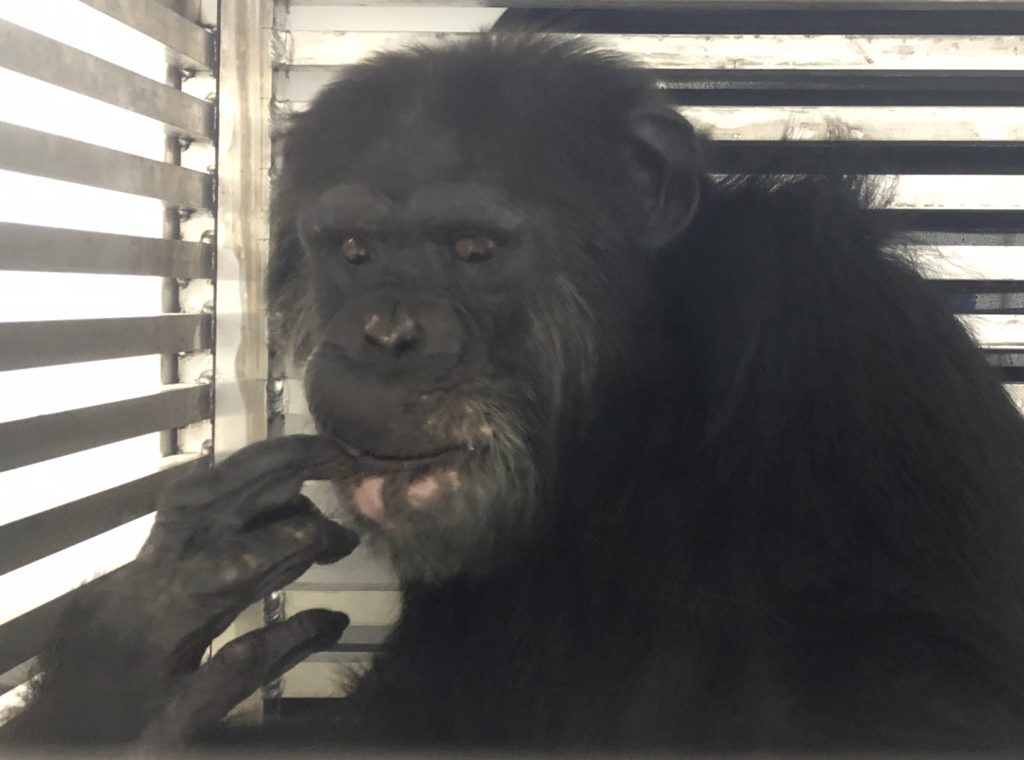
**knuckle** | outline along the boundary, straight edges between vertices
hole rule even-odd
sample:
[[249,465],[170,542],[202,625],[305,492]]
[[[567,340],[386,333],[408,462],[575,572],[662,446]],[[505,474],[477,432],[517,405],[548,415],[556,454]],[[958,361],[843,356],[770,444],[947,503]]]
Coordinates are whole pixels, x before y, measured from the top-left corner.
[[314,519],[302,516],[292,518],[279,526],[277,531],[282,538],[293,544],[308,545],[317,543],[322,532]]
[[250,571],[258,569],[263,563],[259,557],[251,553],[244,553],[237,561],[244,571]]
[[227,584],[233,584],[238,582],[245,578],[249,569],[246,563],[240,558],[227,561],[221,568],[219,574],[220,581]]
[[241,550],[224,559],[219,572],[220,579],[227,584],[234,584],[246,582],[258,576],[269,562],[257,552],[252,550]]
[[244,638],[233,641],[223,647],[218,657],[218,661],[221,668],[234,672],[246,672],[258,666],[262,660],[265,648],[262,644],[262,640],[258,636],[250,635]]

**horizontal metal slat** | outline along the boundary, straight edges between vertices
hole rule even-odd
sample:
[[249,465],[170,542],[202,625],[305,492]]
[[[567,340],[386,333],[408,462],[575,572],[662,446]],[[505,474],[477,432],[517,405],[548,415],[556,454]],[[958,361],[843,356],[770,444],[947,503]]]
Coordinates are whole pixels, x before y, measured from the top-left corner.
[[1020,347],[1006,348],[990,348],[984,349],[984,353],[988,362],[994,366],[1007,366],[1005,367],[1018,366],[1024,368],[1024,346]]
[[0,626],[0,672],[11,670],[37,654],[50,642],[60,622],[77,599],[81,598],[86,587],[84,586],[41,606]]
[[108,574],[75,589],[33,609],[29,612],[0,625],[0,672],[9,671],[21,665],[36,655],[51,642],[60,625],[93,591],[93,584],[103,582],[105,578],[111,578],[122,572],[122,567]]
[[0,695],[10,690],[18,687],[22,685],[31,678],[35,670],[36,661],[32,659],[14,667],[6,672],[0,673]]
[[875,71],[799,70],[739,70],[691,69],[656,71],[658,86],[677,105],[812,106],[1024,106],[1024,71],[893,70]]
[[381,651],[388,636],[392,630],[392,626],[356,625],[351,625],[345,631],[340,641],[321,651],[328,652],[344,653],[361,652],[374,652]]
[[1024,232],[1016,233],[980,233],[949,231],[939,231],[935,232],[912,232],[912,239],[921,245],[930,246],[1024,246]]
[[939,287],[950,292],[970,293],[980,295],[1003,294],[1024,294],[1024,280],[963,279],[937,279],[932,281]]
[[959,293],[950,295],[954,312],[961,314],[996,315],[1024,315],[1024,293],[995,294],[975,293]]
[[946,293],[954,312],[961,314],[981,314],[1014,315],[1024,314],[1024,281],[988,280],[958,280],[946,279],[931,281],[935,286]]
[[989,349],[984,352],[986,360],[991,366],[999,370],[1004,383],[1024,383],[1024,349]]
[[[889,71],[867,72],[827,70],[728,70],[695,69],[684,71],[657,71],[657,86],[665,97],[684,111],[697,107],[732,107],[735,111],[759,107],[782,111],[796,107],[903,108],[906,121],[927,120],[919,111],[930,106],[932,118],[937,110],[944,118],[953,109],[984,108],[990,109],[1024,105],[1024,71]],[[301,66],[278,72],[274,79],[275,106],[284,112],[304,110],[322,87],[344,75],[344,67],[325,66],[321,67]],[[858,112],[846,115],[845,120],[861,127],[872,127],[875,114]]]
[[[5,573],[119,526],[155,510],[158,497],[169,484],[186,475],[210,467],[211,461],[209,456],[191,458],[184,462],[139,479],[5,525],[0,526],[0,574]],[[173,457],[179,461],[185,457]]]
[[137,398],[12,421],[0,424],[0,471],[12,469],[145,434],[175,429],[211,417],[212,393],[209,385],[173,385],[158,393]]
[[[592,34],[581,37],[598,48],[617,52],[630,57],[649,68],[663,70],[768,68],[772,69],[933,70],[967,69],[978,70],[1023,70],[1024,62],[1020,55],[1019,38],[1011,34],[987,36],[925,36],[910,38],[901,36],[771,35],[668,35]],[[274,64],[278,66],[342,66],[360,62],[382,50],[417,44],[434,45],[475,36],[471,33],[363,32],[297,29],[278,31],[272,51]]]
[[794,174],[812,174],[824,171],[860,174],[939,174],[1014,175],[1024,172],[1024,141],[840,141],[799,140],[789,141],[751,140],[711,141],[708,145],[706,166],[711,173]]
[[1002,4],[918,3],[908,8],[906,3],[843,4],[758,2],[680,3],[674,8],[600,8],[572,9],[539,7],[554,4],[541,2],[528,9],[512,9],[501,18],[495,29],[525,24],[546,31],[589,33],[648,34],[762,34],[973,35],[1024,33],[1024,15],[1019,7],[1006,7]]
[[208,350],[211,345],[211,316],[203,314],[169,314],[151,317],[0,323],[0,371],[154,354],[170,354]]
[[165,123],[174,131],[189,137],[208,138],[213,130],[213,105],[173,88],[6,21],[0,19],[0,66]]
[[143,158],[30,129],[0,122],[0,169],[13,171],[159,199],[169,204],[197,208],[210,208],[212,204],[212,178],[208,175],[161,162]]
[[82,231],[0,222],[0,270],[129,275],[186,278],[211,278],[213,273],[213,252],[210,244]]
[[[675,109],[710,139],[733,140],[771,139],[832,139],[838,134],[857,139],[880,140],[1024,140],[1024,123],[1020,108],[939,106],[714,106],[678,105]],[[281,119],[294,104],[274,102],[274,118]],[[839,124],[843,130],[840,134],[836,129]]]
[[84,3],[130,26],[162,43],[169,49],[182,57],[178,64],[191,64],[207,70],[214,68],[214,57],[213,34],[191,22],[178,13],[155,0],[79,0]]
[[961,210],[939,209],[885,209],[874,212],[882,215],[896,228],[913,232],[913,237],[922,244],[936,245],[1024,245],[1024,210],[997,210],[979,209]]

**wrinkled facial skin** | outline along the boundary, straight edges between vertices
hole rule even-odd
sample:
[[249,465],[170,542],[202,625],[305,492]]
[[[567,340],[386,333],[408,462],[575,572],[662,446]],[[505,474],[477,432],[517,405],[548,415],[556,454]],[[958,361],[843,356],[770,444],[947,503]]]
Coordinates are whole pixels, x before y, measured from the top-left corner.
[[309,317],[314,346],[305,366],[306,397],[320,433],[343,441],[358,457],[361,478],[335,484],[341,500],[365,538],[391,555],[402,578],[437,581],[462,573],[483,573],[500,563],[530,535],[543,474],[537,462],[553,465],[557,422],[563,395],[582,396],[591,375],[590,316],[585,301],[553,263],[557,260],[527,211],[497,187],[477,182],[428,182],[386,192],[365,184],[337,184],[323,191],[299,214],[296,227],[306,258],[313,304]]

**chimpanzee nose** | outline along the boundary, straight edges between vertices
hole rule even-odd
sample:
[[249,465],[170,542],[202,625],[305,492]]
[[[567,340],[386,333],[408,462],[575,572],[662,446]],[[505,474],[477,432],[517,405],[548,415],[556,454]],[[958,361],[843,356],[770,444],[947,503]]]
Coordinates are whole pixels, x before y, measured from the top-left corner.
[[333,346],[352,362],[393,372],[436,372],[455,365],[464,354],[466,335],[465,327],[453,304],[444,294],[424,291],[420,286],[413,292],[403,292],[398,288],[369,289],[339,301],[336,312],[323,324],[322,337],[323,344]]
[[415,347],[420,334],[420,325],[404,305],[399,300],[393,306],[389,312],[377,311],[370,314],[366,321],[364,331],[367,342],[390,353],[399,354]]

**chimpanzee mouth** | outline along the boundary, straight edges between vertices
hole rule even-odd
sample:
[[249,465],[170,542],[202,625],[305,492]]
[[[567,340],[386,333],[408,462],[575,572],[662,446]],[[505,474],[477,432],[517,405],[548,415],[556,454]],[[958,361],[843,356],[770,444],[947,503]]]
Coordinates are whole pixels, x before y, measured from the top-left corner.
[[385,454],[356,447],[344,441],[339,441],[355,458],[357,464],[376,471],[390,471],[397,472],[413,470],[428,467],[437,467],[445,465],[460,454],[467,451],[467,447],[460,445],[451,445],[433,450],[411,454]]

